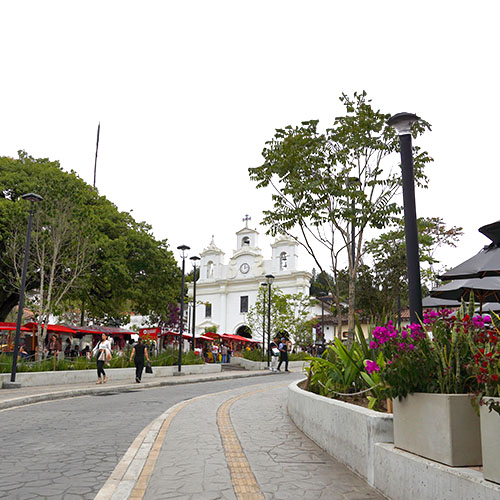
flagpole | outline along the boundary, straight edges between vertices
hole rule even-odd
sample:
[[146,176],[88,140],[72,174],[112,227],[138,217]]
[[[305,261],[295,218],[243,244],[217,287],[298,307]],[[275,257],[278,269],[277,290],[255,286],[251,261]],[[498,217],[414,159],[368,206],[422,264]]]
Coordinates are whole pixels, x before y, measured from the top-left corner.
[[97,136],[96,147],[95,158],[94,173],[94,177],[93,186],[95,189],[96,185],[96,171],[97,165],[98,149],[99,143],[100,127],[100,123],[99,121],[97,132]]

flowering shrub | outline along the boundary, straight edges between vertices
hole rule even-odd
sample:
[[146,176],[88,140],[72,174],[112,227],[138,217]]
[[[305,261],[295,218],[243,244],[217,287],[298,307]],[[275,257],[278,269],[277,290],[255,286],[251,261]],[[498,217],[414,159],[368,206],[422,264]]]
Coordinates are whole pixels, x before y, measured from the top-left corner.
[[474,328],[471,345],[473,353],[473,362],[470,367],[470,369],[476,380],[478,385],[478,401],[487,404],[491,410],[496,410],[500,415],[500,406],[499,404],[487,399],[487,397],[500,397],[500,335],[498,331],[491,323],[491,317],[487,315],[485,316],[475,316],[470,320]]
[[473,322],[468,315],[451,316],[451,311],[444,309],[438,312],[432,311],[424,314],[423,324],[412,324],[399,330],[390,322],[383,327],[375,328],[370,346],[377,354],[382,353],[382,358],[375,357],[377,361],[376,366],[371,362],[365,361],[365,369],[369,374],[379,370],[381,379],[386,386],[387,397],[405,397],[408,393],[419,392],[457,394],[478,391],[478,380],[469,372],[474,360],[471,345],[472,334],[485,329],[485,324],[480,321]]

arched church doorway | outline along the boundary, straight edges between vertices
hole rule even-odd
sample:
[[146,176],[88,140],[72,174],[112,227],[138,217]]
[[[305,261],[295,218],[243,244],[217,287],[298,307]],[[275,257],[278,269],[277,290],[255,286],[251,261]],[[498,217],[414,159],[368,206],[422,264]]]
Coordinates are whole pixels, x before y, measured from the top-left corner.
[[252,338],[251,332],[250,328],[246,325],[241,325],[236,331],[236,335],[238,335],[247,338]]

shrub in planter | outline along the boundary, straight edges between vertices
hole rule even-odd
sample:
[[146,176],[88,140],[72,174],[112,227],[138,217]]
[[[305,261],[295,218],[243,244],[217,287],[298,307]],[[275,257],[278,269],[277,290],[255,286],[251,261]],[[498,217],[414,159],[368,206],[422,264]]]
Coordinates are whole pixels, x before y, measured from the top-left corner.
[[[477,392],[476,401],[480,406],[481,436],[483,467],[483,474],[486,479],[500,483],[500,350],[500,335],[498,330],[491,322],[490,315],[473,317],[471,321],[476,326],[471,343],[471,348],[474,353],[474,362],[471,366],[471,371],[475,377],[479,387]],[[500,318],[494,315],[495,323],[500,325]]]
[[474,323],[470,315],[465,313],[465,308],[461,308],[458,314],[453,316],[449,310],[425,313],[423,324],[413,324],[398,331],[390,321],[386,326],[375,328],[370,348],[380,355],[376,363],[366,362],[366,372],[371,373],[377,371],[389,396],[394,399],[394,440],[397,447],[452,466],[480,465],[481,459],[479,420],[473,409],[473,393],[478,390],[478,381],[470,372],[474,361],[472,343],[473,336],[482,326]]

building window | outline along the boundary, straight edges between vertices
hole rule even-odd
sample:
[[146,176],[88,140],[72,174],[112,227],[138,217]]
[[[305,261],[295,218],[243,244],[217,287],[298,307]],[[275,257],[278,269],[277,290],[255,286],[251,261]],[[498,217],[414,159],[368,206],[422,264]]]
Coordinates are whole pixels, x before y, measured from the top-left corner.
[[286,270],[287,268],[287,253],[285,252],[281,252],[280,257],[280,270]]
[[212,314],[212,304],[210,303],[206,303],[205,306],[205,317],[207,318],[211,318]]
[[242,247],[244,246],[248,246],[250,245],[250,241],[249,237],[243,237],[242,240]]
[[247,313],[248,311],[248,296],[241,296],[240,299],[240,313]]
[[214,272],[214,263],[211,261],[210,260],[207,264],[207,278],[213,278]]

